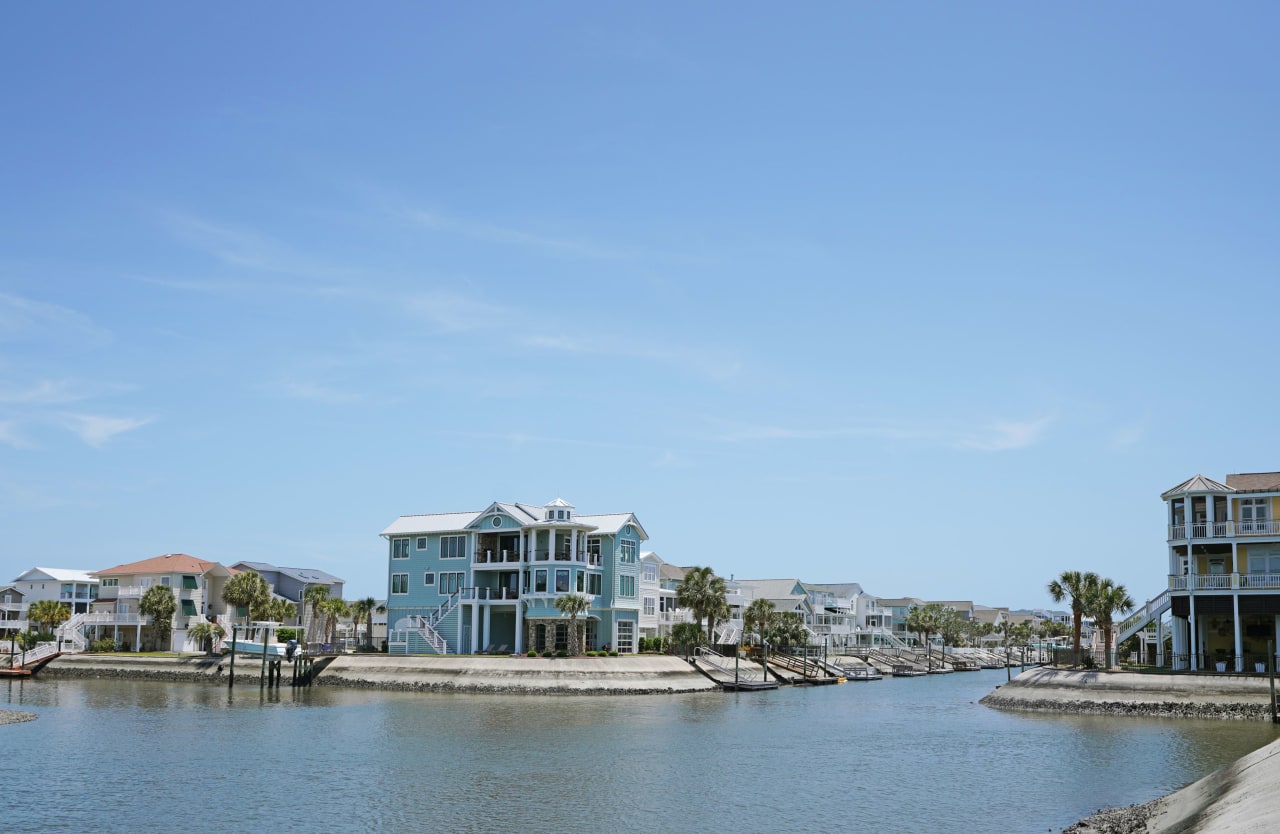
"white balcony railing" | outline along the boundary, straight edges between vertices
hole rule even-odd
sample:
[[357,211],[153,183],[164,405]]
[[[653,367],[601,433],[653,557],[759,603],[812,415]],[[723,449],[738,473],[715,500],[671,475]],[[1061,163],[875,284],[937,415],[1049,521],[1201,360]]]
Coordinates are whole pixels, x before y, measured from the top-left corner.
[[462,589],[462,599],[470,601],[479,600],[516,600],[521,596],[516,588],[477,588],[470,587]]
[[83,625],[143,626],[149,625],[151,621],[151,616],[134,613],[104,612],[95,612],[84,615]]
[[[140,598],[145,592],[148,589],[140,586],[119,586],[116,590],[115,598]],[[110,599],[109,589],[107,589],[107,595]]]
[[1188,536],[1192,539],[1225,538],[1247,536],[1273,536],[1280,535],[1280,520],[1242,521],[1233,521],[1197,522],[1170,525],[1168,529],[1169,541],[1186,540]]
[[1262,573],[1235,573],[1231,574],[1214,574],[1170,575],[1169,580],[1169,588],[1174,591],[1199,590],[1226,590],[1241,589],[1248,590],[1271,589],[1280,589],[1280,574]]

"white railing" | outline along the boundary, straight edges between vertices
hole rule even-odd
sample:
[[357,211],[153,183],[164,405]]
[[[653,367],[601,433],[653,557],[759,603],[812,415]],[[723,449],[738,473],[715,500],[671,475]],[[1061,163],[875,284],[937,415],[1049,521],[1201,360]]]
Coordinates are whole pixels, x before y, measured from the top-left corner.
[[698,647],[695,652],[696,660],[705,664],[718,672],[722,675],[737,679],[742,682],[768,682],[767,673],[763,666],[750,662],[735,661],[720,654],[706,647]]
[[116,589],[116,598],[139,598],[144,595],[147,588],[139,586],[121,586]]
[[[87,642],[83,634],[83,627],[88,614],[81,613],[74,615],[55,630],[55,637],[64,650],[82,652],[88,650]],[[67,643],[71,643],[68,650]]]
[[0,628],[7,631],[11,630],[22,631],[29,630],[31,623],[27,618],[12,620],[0,620]]
[[[519,551],[513,550],[483,550],[478,552],[473,555],[472,563],[477,565],[494,564],[520,564],[520,555]],[[584,561],[584,558],[580,558],[579,561]]]
[[447,641],[427,622],[427,618],[417,615],[412,615],[409,619],[418,632],[438,654],[444,655],[448,653]]
[[18,651],[12,657],[11,668],[19,668],[34,663],[58,653],[57,642],[43,642],[38,644],[31,650],[24,652]]
[[215,639],[213,646],[214,652],[218,653],[222,651],[224,647],[229,647],[232,635],[233,623],[230,616],[226,614],[218,614],[216,617],[217,624],[224,630],[223,638]]
[[1239,574],[1239,587],[1252,589],[1263,588],[1270,588],[1268,589],[1280,588],[1280,574],[1260,573]]
[[1149,601],[1137,611],[1119,624],[1114,644],[1118,645],[1143,628],[1150,622],[1159,618],[1165,611],[1169,610],[1171,604],[1169,591],[1165,590]]
[[517,589],[507,588],[464,588],[463,600],[518,600],[520,595]]
[[1168,537],[1170,541],[1187,539],[1189,535],[1192,539],[1215,538],[1227,538],[1237,536],[1263,536],[1280,535],[1280,520],[1268,520],[1196,522],[1189,524],[1177,524],[1168,526]]
[[717,629],[715,641],[718,645],[733,644],[737,644],[741,641],[742,632],[741,623],[730,621],[720,625]]
[[142,626],[150,624],[151,619],[149,615],[143,615],[135,613],[103,612],[94,612],[84,615],[83,625]]

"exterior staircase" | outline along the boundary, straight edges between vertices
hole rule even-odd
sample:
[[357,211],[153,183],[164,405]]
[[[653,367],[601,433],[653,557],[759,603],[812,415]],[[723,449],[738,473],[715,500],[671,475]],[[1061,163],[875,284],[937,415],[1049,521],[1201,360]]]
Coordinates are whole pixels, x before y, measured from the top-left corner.
[[84,652],[88,649],[87,641],[82,631],[87,619],[87,614],[80,613],[74,615],[55,629],[56,644],[61,646],[63,652]]
[[437,654],[443,655],[448,654],[448,642],[436,629],[437,625],[456,608],[463,595],[463,589],[459,589],[443,603],[427,615],[412,615],[408,618],[410,624]]
[[1158,622],[1160,617],[1171,608],[1169,591],[1165,590],[1147,603],[1119,624],[1114,645],[1119,645],[1143,629],[1153,621]]

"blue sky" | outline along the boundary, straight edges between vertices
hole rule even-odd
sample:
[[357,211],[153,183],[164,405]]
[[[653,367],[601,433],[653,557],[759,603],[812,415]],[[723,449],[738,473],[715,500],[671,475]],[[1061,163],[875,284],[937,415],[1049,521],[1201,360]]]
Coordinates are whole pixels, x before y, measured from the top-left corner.
[[348,580],[349,596],[385,595],[385,547],[377,533],[400,514],[479,509],[496,500],[543,503],[561,495],[584,512],[635,511],[662,558],[738,576],[861,582],[870,593],[1044,606],[1046,582],[1064,569],[1097,569],[1145,600],[1165,585],[1163,490],[1194,474],[1279,470],[1274,427],[1279,115],[1274,4],[753,4],[226,4],[14,5],[0,46],[0,581],[35,565],[99,569],[168,552],[323,568]]

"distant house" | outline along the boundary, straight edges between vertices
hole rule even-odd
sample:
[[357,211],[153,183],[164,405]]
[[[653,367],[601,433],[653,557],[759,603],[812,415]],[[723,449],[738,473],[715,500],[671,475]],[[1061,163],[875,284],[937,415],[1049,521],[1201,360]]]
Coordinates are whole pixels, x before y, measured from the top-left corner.
[[26,615],[27,605],[24,601],[24,594],[20,589],[12,585],[0,586],[0,635],[9,636],[12,632],[26,630],[28,626]]
[[578,620],[585,625],[586,650],[609,645],[621,652],[636,652],[641,609],[639,547],[649,537],[633,513],[583,515],[561,498],[542,506],[496,502],[479,511],[402,516],[380,533],[388,542],[388,641],[390,653],[475,653],[486,651],[558,650],[568,646],[568,620],[555,607],[555,600],[569,593],[587,597],[590,607]]
[[[128,650],[193,651],[199,649],[187,641],[187,628],[203,620],[217,618],[229,632],[230,616],[234,614],[222,600],[222,590],[232,573],[223,565],[184,554],[168,554],[91,573],[99,580],[98,597],[80,625],[97,637],[109,635]],[[177,604],[169,645],[157,646],[149,617],[141,614],[138,607],[142,597],[155,584],[172,589]]]
[[35,567],[23,572],[11,582],[12,586],[21,591],[26,605],[43,600],[56,600],[67,606],[71,615],[88,611],[91,603],[97,598],[98,580],[88,572],[74,569]]
[[298,612],[297,624],[302,625],[308,634],[312,634],[310,609],[303,602],[304,594],[310,586],[325,586],[331,598],[342,598],[345,581],[321,570],[308,568],[279,567],[265,562],[240,561],[230,566],[233,573],[249,570],[259,573],[271,588],[274,595],[294,603]]

